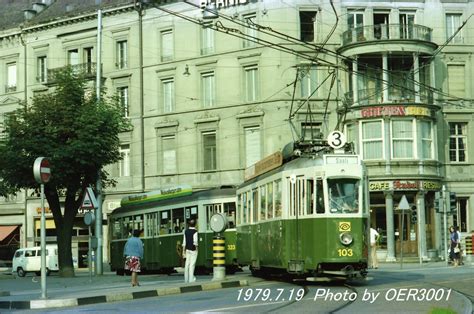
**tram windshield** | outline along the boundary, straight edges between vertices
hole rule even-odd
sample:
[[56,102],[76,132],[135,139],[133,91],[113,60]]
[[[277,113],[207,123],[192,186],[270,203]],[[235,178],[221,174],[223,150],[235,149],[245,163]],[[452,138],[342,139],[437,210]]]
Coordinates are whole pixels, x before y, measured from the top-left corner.
[[328,186],[330,213],[357,213],[359,210],[359,205],[358,199],[360,179],[351,179],[345,178],[343,179],[327,179]]

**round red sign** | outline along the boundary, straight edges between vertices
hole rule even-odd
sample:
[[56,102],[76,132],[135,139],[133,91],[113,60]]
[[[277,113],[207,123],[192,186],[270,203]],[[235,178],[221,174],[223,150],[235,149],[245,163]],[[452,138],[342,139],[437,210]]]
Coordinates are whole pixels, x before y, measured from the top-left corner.
[[49,160],[47,158],[43,157],[39,157],[35,160],[33,169],[35,180],[39,183],[46,183],[50,180],[51,176],[51,172]]

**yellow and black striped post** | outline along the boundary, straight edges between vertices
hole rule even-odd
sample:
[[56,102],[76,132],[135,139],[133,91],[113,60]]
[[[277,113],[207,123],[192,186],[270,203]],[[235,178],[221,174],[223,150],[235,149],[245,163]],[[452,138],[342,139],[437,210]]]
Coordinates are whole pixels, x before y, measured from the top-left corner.
[[470,235],[472,236],[467,236],[465,239],[465,251],[466,255],[474,255],[473,250],[474,234]]
[[215,235],[213,239],[213,280],[223,280],[225,277],[225,238],[220,236],[221,235]]

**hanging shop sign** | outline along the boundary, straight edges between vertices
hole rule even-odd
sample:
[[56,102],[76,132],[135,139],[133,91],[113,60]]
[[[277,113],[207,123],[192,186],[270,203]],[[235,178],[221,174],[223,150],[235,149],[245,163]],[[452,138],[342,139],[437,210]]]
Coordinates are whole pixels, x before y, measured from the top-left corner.
[[392,180],[390,181],[370,181],[369,186],[369,191],[373,192],[378,191],[403,191],[418,190],[433,191],[437,191],[441,190],[442,186],[440,182],[436,181],[416,180]]
[[391,106],[374,106],[363,108],[361,110],[353,112],[359,118],[369,118],[389,116],[424,116],[431,117],[431,110],[427,108],[418,106],[395,106],[389,105]]

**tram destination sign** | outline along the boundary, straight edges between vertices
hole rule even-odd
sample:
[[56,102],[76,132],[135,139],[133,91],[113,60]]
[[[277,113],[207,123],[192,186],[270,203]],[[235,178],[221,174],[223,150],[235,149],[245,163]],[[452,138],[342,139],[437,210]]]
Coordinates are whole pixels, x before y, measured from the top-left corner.
[[179,197],[192,194],[192,187],[188,185],[180,185],[175,187],[165,188],[158,190],[151,191],[147,193],[143,193],[130,195],[122,198],[121,202],[121,206],[138,205],[144,204],[160,200],[172,198]]
[[254,164],[249,167],[245,170],[244,177],[245,180],[249,180],[259,175],[281,166],[283,161],[282,152],[275,152]]

